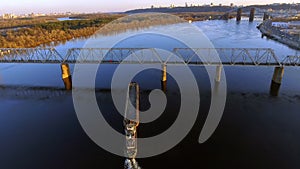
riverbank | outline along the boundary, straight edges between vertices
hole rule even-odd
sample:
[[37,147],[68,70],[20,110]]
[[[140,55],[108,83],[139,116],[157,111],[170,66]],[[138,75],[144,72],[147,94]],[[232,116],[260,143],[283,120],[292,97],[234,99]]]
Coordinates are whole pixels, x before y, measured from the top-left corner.
[[258,29],[261,31],[262,35],[262,36],[266,36],[271,38],[279,42],[287,45],[292,48],[300,50],[300,39],[297,37],[281,31],[279,28],[275,27],[272,26],[272,20],[266,20],[258,26]]
[[159,14],[152,13],[148,14],[142,14],[129,16],[125,17],[120,17],[124,15],[110,15],[99,18],[75,20],[68,20],[64,21],[50,22],[35,24],[27,28],[22,28],[5,32],[0,35],[0,48],[29,48],[36,47],[49,44],[49,43],[53,42],[53,43],[57,42],[66,41],[76,38],[87,37],[91,36],[97,32],[98,35],[108,35],[115,34],[129,30],[136,30],[152,26],[173,24],[185,22],[185,20],[173,15],[165,14]]
[[0,48],[28,48],[35,47],[53,42],[57,42],[66,41],[71,39],[83,37],[87,37],[95,33],[99,28],[112,21],[120,17],[117,15],[104,15],[96,18],[84,20],[50,21],[51,22],[39,20],[35,20],[27,23],[27,27],[23,28],[19,25],[18,29],[11,29],[0,33]]

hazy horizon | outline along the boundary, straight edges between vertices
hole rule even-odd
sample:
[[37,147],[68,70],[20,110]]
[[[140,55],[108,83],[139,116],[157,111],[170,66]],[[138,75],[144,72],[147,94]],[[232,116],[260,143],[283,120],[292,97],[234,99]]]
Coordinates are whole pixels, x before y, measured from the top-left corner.
[[256,4],[261,5],[266,4],[281,3],[298,3],[293,0],[287,0],[284,2],[281,0],[267,0],[263,1],[255,0],[250,0],[246,2],[241,0],[226,0],[218,1],[214,0],[210,1],[198,0],[200,1],[175,0],[146,0],[142,1],[122,0],[118,0],[107,2],[99,0],[88,0],[74,3],[74,1],[68,0],[61,1],[57,0],[43,0],[39,1],[33,0],[12,0],[8,1],[0,0],[1,4],[0,14],[9,13],[19,14],[38,13],[52,13],[75,12],[85,13],[102,12],[122,12],[133,9],[142,8],[149,8],[152,4],[156,7],[166,7],[172,4],[176,6],[185,6],[185,3],[197,5],[201,5],[213,3],[214,4],[230,5],[231,2],[235,5],[252,5]]

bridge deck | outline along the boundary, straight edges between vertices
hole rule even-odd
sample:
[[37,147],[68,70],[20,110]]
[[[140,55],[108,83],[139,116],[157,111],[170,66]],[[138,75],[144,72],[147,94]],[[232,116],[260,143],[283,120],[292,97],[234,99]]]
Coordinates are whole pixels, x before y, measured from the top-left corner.
[[162,64],[185,65],[232,65],[241,66],[245,65],[252,66],[300,66],[300,56],[288,56],[281,61],[277,57],[272,49],[266,48],[190,48],[177,48],[167,51],[159,49],[147,48],[74,48],[68,49],[67,53],[64,57],[53,48],[18,48],[14,49],[2,48],[0,51],[0,63],[51,63],[55,64],[64,63],[95,64],[101,63],[112,64]]

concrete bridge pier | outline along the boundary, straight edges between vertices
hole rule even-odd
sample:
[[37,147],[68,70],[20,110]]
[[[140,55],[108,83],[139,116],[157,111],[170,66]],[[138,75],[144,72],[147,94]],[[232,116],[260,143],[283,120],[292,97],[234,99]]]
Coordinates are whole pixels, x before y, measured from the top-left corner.
[[237,11],[236,21],[238,22],[241,21],[242,9],[240,8],[238,8]]
[[284,73],[284,67],[275,67],[273,76],[270,89],[270,95],[274,96],[278,96],[279,95],[279,91],[283,77]]
[[222,65],[218,65],[216,68],[216,71],[215,82],[218,82],[218,84],[221,80],[222,68],[224,67]]
[[254,20],[255,12],[255,8],[251,8],[250,11],[249,22],[253,22]]
[[66,63],[62,63],[61,66],[62,75],[62,79],[64,83],[66,91],[67,90],[72,90],[72,82],[70,70],[69,65]]
[[225,20],[229,20],[229,16],[230,17],[229,13],[225,13],[223,16],[224,21]]
[[167,89],[167,65],[166,64],[162,64],[162,75],[161,84],[161,88],[165,93]]
[[270,19],[269,15],[265,12],[264,11],[263,20],[264,21],[268,19]]

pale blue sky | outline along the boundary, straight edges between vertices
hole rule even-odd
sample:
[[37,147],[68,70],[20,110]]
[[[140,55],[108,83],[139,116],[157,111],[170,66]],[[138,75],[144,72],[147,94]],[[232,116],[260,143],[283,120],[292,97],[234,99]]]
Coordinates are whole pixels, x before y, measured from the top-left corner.
[[212,2],[215,4],[221,3],[228,6],[231,2],[238,5],[260,4],[281,3],[288,3],[299,2],[299,0],[197,0],[199,1],[191,0],[82,0],[78,1],[74,0],[0,0],[0,14],[7,13],[15,13],[17,14],[34,12],[35,13],[65,12],[67,11],[76,12],[106,12],[125,11],[130,9],[141,8],[146,8],[152,5],[159,6],[168,6],[171,4],[178,6],[184,6],[185,2],[189,4],[208,4]]

